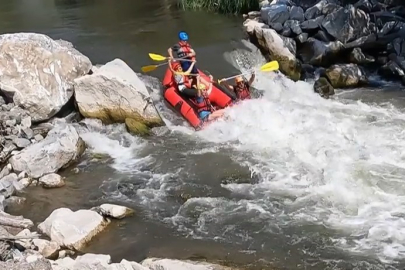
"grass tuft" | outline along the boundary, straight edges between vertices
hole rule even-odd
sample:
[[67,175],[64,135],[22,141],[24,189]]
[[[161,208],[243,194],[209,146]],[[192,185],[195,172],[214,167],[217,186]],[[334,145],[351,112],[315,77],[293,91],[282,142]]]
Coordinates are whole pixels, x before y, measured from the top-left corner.
[[184,9],[199,10],[204,10],[216,12],[224,14],[237,14],[246,13],[253,10],[259,10],[259,0],[179,0],[179,6]]

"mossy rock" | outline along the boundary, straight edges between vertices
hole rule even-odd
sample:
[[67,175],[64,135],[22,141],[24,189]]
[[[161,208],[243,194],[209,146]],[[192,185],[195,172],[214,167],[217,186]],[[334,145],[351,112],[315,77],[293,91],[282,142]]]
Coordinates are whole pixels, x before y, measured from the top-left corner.
[[146,124],[142,123],[142,122],[132,118],[126,118],[125,121],[126,126],[128,131],[134,134],[142,136],[148,136],[151,134],[150,129]]

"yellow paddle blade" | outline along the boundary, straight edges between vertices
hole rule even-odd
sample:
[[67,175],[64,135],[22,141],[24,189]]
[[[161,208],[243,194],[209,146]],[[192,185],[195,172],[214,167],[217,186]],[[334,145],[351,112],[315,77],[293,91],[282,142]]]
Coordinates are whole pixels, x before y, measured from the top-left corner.
[[167,60],[167,57],[157,54],[149,53],[149,56],[152,60],[157,61],[162,61]]
[[149,72],[154,70],[159,66],[155,65],[151,65],[147,66],[144,66],[141,68],[142,72]]
[[261,71],[271,71],[278,70],[279,68],[279,63],[276,61],[272,61],[268,63],[267,63],[260,68]]

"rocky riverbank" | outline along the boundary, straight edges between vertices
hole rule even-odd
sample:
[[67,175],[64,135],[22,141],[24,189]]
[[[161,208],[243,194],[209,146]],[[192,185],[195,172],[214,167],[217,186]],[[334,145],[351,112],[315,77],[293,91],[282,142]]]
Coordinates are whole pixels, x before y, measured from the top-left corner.
[[119,263],[112,263],[109,255],[86,254],[79,256],[86,245],[90,245],[93,238],[107,228],[110,223],[134,213],[132,209],[117,205],[105,204],[88,209],[73,211],[67,208],[55,209],[47,219],[36,225],[32,221],[21,216],[14,216],[5,212],[11,205],[24,203],[24,189],[29,186],[39,186],[36,188],[62,188],[65,184],[64,179],[58,174],[61,170],[74,167],[86,149],[86,145],[80,136],[77,123],[86,117],[100,119],[104,124],[117,123],[125,123],[130,132],[143,136],[147,135],[152,127],[162,126],[163,122],[153,105],[146,87],[133,70],[120,59],[116,59],[100,67],[94,67],[89,58],[80,53],[68,42],[61,40],[56,41],[44,35],[31,33],[0,34],[0,269],[66,270],[75,269],[132,269],[136,270],[165,269],[232,269],[217,265],[197,262],[150,258],[139,263],[123,260]]
[[[404,1],[380,0],[320,0],[314,1],[292,0],[261,1],[260,11],[252,11],[245,15],[244,27],[252,42],[257,45],[268,58],[279,61],[281,71],[293,80],[312,78],[317,79],[314,86],[315,91],[326,97],[334,94],[333,88],[357,87],[368,84],[370,74],[377,73],[385,79],[401,82],[405,85],[405,5]],[[315,69],[319,69],[319,76],[315,77]]]

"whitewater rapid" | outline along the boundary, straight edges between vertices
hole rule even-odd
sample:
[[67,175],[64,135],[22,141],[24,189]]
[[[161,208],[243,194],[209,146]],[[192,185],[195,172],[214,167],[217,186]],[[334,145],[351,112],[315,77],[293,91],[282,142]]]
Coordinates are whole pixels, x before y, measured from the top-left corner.
[[[383,262],[389,262],[405,259],[405,190],[404,186],[405,166],[405,113],[391,105],[366,104],[355,100],[324,99],[313,93],[312,82],[293,82],[281,74],[271,73],[257,73],[253,86],[261,92],[260,98],[247,101],[226,110],[226,117],[210,125],[202,131],[195,132],[178,117],[164,106],[156,80],[147,82],[156,106],[162,114],[169,129],[164,136],[182,136],[183,143],[192,146],[185,155],[203,155],[209,153],[229,153],[230,159],[248,168],[253,180],[240,183],[222,183],[222,187],[239,199],[232,199],[221,197],[194,197],[181,204],[172,206],[163,214],[166,202],[173,192],[187,183],[187,177],[179,176],[188,169],[175,163],[169,171],[144,170],[158,163],[158,155],[142,154],[142,149],[148,148],[148,141],[128,135],[121,126],[108,129],[100,126],[93,130],[84,130],[82,136],[94,152],[109,154],[114,161],[109,165],[123,174],[138,174],[143,183],[127,188],[135,190],[136,195],[125,199],[139,200],[148,207],[160,208],[162,221],[186,233],[190,237],[233,242],[250,242],[257,233],[288,234],[291,227],[316,226],[328,235],[329,246],[351,254],[360,254],[377,258]],[[242,72],[253,66],[259,67],[265,60],[255,52],[236,52],[226,55]],[[115,182],[117,187],[124,179],[118,179],[109,183],[109,191]],[[261,246],[266,249],[266,242]]]

